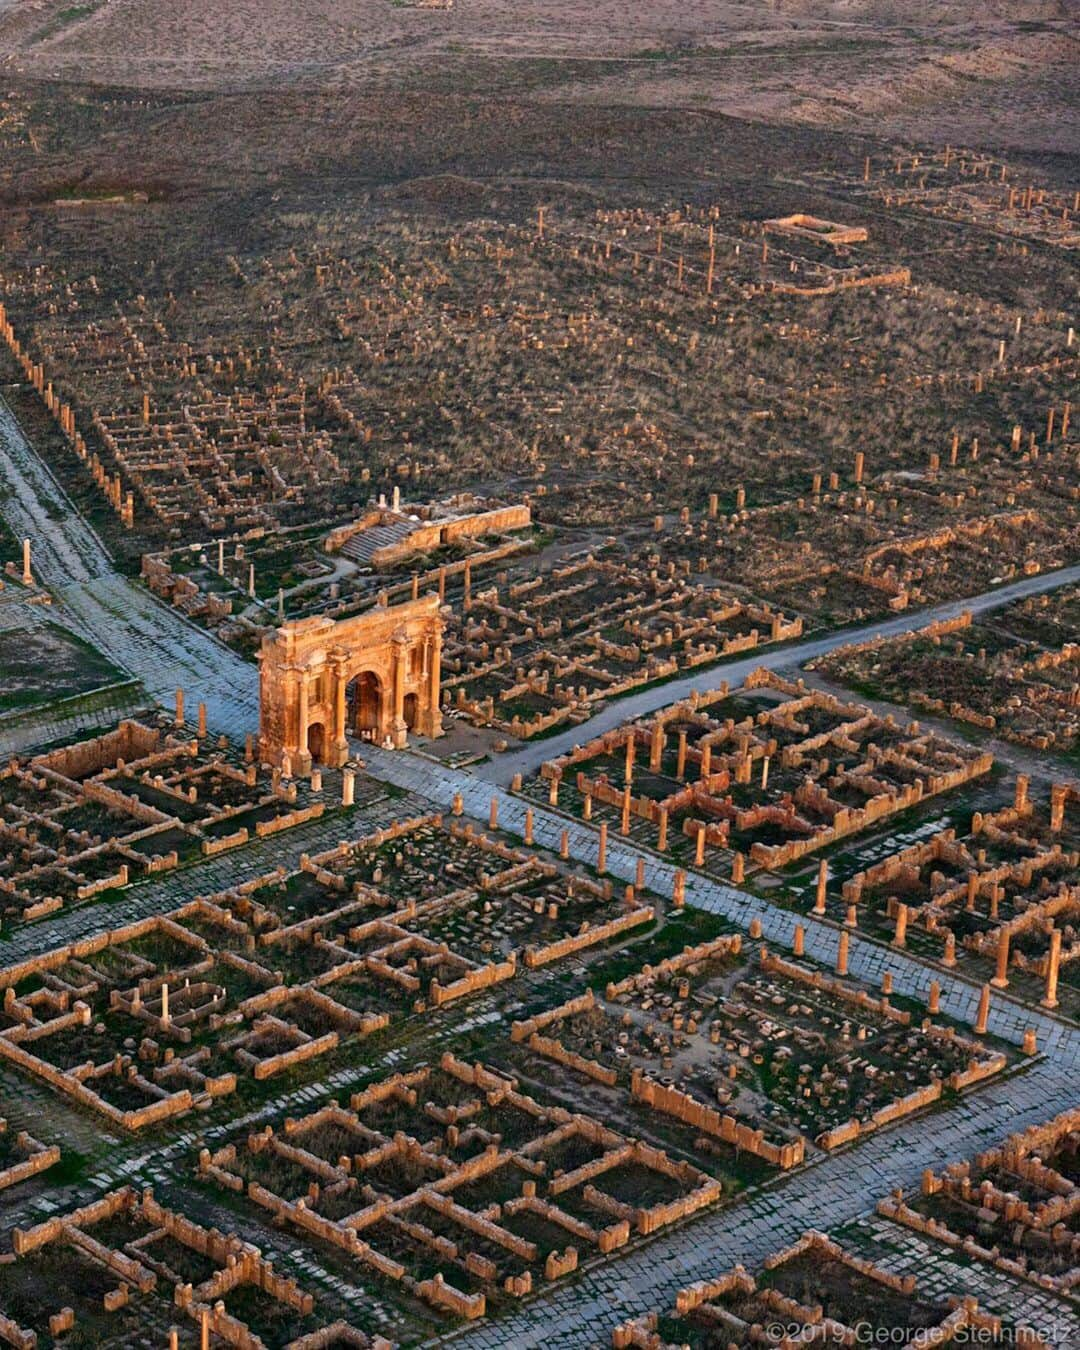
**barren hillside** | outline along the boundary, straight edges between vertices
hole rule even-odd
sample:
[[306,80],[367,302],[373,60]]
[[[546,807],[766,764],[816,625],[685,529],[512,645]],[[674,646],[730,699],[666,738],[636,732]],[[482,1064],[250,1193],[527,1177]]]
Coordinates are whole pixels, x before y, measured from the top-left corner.
[[1080,64],[1078,0],[934,0],[920,5],[887,0],[772,0],[760,5],[725,0],[655,0],[630,6],[623,0],[459,0],[448,11],[419,8],[398,0],[203,0],[182,0],[164,7],[158,0],[27,0],[16,7],[0,6],[0,47],[9,73],[158,89],[235,90],[289,85],[369,90],[406,88],[650,106],[710,109],[765,120],[968,141],[981,137],[1029,149],[1068,149],[1080,140],[1076,71]]

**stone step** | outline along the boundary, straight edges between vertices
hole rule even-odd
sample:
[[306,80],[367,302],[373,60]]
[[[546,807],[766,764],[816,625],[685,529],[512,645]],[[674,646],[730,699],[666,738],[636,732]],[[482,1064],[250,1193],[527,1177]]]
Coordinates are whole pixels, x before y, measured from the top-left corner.
[[376,551],[406,538],[413,532],[416,526],[413,522],[399,521],[366,530],[350,538],[341,549],[342,555],[352,561],[362,565],[368,565]]

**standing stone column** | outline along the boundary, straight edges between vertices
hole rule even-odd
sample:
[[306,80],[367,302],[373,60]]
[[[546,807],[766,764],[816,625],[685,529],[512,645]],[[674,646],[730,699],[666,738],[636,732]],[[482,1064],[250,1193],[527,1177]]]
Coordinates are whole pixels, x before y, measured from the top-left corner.
[[815,906],[813,912],[818,915],[823,915],[826,911],[826,902],[828,871],[826,859],[822,858],[819,862],[818,874],[816,886]]
[[1008,976],[1010,933],[1006,924],[999,929],[996,957],[996,966],[995,975],[991,981],[992,985],[997,988],[1006,988],[1009,982]]
[[991,989],[989,983],[982,986],[974,1029],[976,1034],[985,1035],[988,1027],[988,1021],[990,1006],[990,999]]
[[1052,785],[1050,796],[1051,809],[1050,816],[1050,829],[1055,833],[1061,831],[1064,820],[1064,810],[1070,787],[1065,783]]
[[1041,1003],[1043,1007],[1049,1010],[1055,1010],[1058,1006],[1057,989],[1058,983],[1062,942],[1062,930],[1055,927],[1050,936],[1050,946],[1048,956],[1045,993]]

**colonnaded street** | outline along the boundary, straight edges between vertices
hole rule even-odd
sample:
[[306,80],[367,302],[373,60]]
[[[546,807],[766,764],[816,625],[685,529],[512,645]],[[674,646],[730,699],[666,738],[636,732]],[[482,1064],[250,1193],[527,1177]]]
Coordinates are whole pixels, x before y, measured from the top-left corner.
[[[742,1203],[694,1219],[655,1237],[619,1261],[585,1269],[578,1278],[527,1302],[509,1318],[468,1328],[448,1339],[468,1347],[602,1345],[613,1322],[660,1305],[683,1286],[736,1262],[750,1265],[811,1228],[826,1229],[861,1219],[873,1235],[866,1199],[897,1187],[917,1188],[923,1168],[937,1168],[1074,1105],[1080,1066],[1080,1032],[1003,994],[994,996],[988,1029],[1015,1045],[1033,1028],[1041,1055],[1036,1064],[950,1106],[784,1176]],[[212,728],[238,737],[254,729],[258,714],[256,669],[117,572],[101,541],[79,517],[6,408],[0,408],[0,473],[6,490],[0,510],[15,535],[33,539],[35,572],[56,598],[56,618],[97,642],[107,633],[108,651],[155,699],[167,704],[178,684],[205,700]],[[527,805],[505,788],[515,772],[527,773],[571,746],[579,734],[572,729],[470,769],[448,767],[425,753],[401,753],[354,742],[370,773],[404,793],[362,810],[365,829],[381,828],[400,816],[450,807],[460,795],[466,816],[483,822],[496,800],[501,828],[523,835]],[[332,817],[300,827],[282,843],[272,839],[254,844],[239,860],[227,857],[131,888],[109,915],[115,926],[171,909],[190,899],[332,846],[341,827]],[[591,736],[726,678],[735,684],[753,667],[791,668],[844,642],[904,630],[906,617],[783,647],[640,691],[605,708],[589,726]],[[926,999],[932,979],[940,984],[942,1009],[958,1021],[972,1021],[980,991],[965,979],[856,933],[850,936],[850,973],[874,985],[889,970],[899,994]],[[723,883],[692,872],[686,882],[686,902],[745,928],[758,918],[764,942],[790,946],[797,919],[792,913]],[[100,911],[87,906],[64,914],[47,926],[23,926],[5,947],[10,960],[20,960],[95,931]],[[533,830],[536,844],[555,852],[566,829],[571,859],[590,865],[595,860],[598,834],[590,826],[533,803]],[[979,613],[1079,578],[1080,566],[1029,578],[965,601],[942,605],[922,616],[928,621],[970,609]],[[607,870],[620,881],[632,882],[642,856],[649,887],[670,894],[676,869],[616,838],[608,845]],[[827,964],[835,958],[839,930],[833,922],[802,916],[807,954]],[[1017,1311],[1034,1324],[1047,1315],[1045,1297],[1028,1288]],[[1080,1320],[1071,1314],[1062,1330],[1066,1343],[1080,1342]],[[431,1052],[453,1027],[444,1018],[429,1036]],[[276,1103],[284,1109],[318,1097],[318,1090],[306,1089],[300,1097]],[[891,1258],[900,1272],[913,1261],[907,1251]],[[170,1145],[170,1155],[191,1145],[187,1133]],[[107,1168],[94,1180],[120,1184]],[[328,786],[338,791],[339,775],[329,774]],[[972,1274],[973,1290],[988,1277]]]

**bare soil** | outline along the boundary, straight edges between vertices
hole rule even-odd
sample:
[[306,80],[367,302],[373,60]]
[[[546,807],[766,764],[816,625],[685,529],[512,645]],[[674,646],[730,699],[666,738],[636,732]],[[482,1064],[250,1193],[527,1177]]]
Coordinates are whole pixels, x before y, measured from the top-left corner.
[[717,0],[655,0],[630,5],[621,0],[460,0],[448,11],[423,10],[392,0],[339,0],[297,5],[291,0],[193,0],[166,7],[153,0],[33,0],[0,11],[0,51],[8,54],[8,71],[26,75],[158,90],[267,90],[290,86],[322,90],[469,89],[481,96],[528,89],[536,99],[720,111],[758,120],[967,141],[990,138],[1015,147],[1068,150],[1078,139],[1075,81],[1067,78],[1078,58],[1076,0],[956,0],[902,5],[892,0],[774,0],[767,5]]

